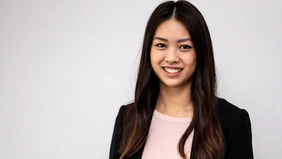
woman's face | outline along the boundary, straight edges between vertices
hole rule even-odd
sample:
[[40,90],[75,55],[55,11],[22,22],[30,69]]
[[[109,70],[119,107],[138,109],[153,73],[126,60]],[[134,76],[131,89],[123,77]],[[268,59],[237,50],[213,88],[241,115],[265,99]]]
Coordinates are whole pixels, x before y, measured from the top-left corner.
[[151,63],[153,69],[156,74],[160,80],[160,86],[175,87],[189,86],[191,82],[191,78],[196,68],[197,63],[196,62],[196,53],[192,43],[190,35],[188,31],[182,23],[172,18],[163,22],[157,27],[152,43],[150,55]]

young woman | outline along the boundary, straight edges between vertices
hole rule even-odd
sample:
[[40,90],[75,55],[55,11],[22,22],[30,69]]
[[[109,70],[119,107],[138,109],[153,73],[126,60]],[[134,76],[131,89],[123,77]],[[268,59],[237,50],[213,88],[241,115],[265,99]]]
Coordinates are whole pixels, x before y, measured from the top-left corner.
[[169,1],[161,4],[154,10],[147,24],[145,32],[139,69],[135,92],[135,102],[121,107],[117,116],[114,129],[110,151],[110,159],[176,159],[180,158],[191,159],[253,159],[251,126],[249,116],[246,111],[235,106],[223,99],[216,97],[216,76],[212,45],[208,28],[203,17],[196,7],[186,1]]

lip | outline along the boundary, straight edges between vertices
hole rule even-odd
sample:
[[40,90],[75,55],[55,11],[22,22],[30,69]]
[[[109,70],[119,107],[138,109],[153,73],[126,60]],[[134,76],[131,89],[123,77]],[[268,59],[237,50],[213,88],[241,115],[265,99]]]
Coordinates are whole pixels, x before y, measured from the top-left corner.
[[[166,66],[162,67],[163,70],[167,76],[172,77],[176,77],[182,72],[183,68],[179,67],[167,67]],[[176,69],[181,69],[181,71],[173,73],[170,73],[165,70],[165,68]]]

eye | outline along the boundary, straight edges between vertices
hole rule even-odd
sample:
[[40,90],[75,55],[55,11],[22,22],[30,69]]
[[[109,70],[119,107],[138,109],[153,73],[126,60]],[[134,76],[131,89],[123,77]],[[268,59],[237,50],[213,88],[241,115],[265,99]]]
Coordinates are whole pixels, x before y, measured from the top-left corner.
[[166,45],[162,43],[159,43],[155,45],[157,47],[162,49],[167,47],[166,46]]
[[180,48],[182,50],[187,50],[193,48],[191,46],[187,45],[181,45]]

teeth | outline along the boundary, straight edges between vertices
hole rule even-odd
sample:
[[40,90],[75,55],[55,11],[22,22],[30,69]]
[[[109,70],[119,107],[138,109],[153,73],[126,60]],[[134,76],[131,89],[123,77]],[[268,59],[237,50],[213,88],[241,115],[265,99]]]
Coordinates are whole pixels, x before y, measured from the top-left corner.
[[181,71],[183,69],[178,69],[172,68],[174,69],[170,68],[164,68],[166,72],[171,73],[176,73]]

